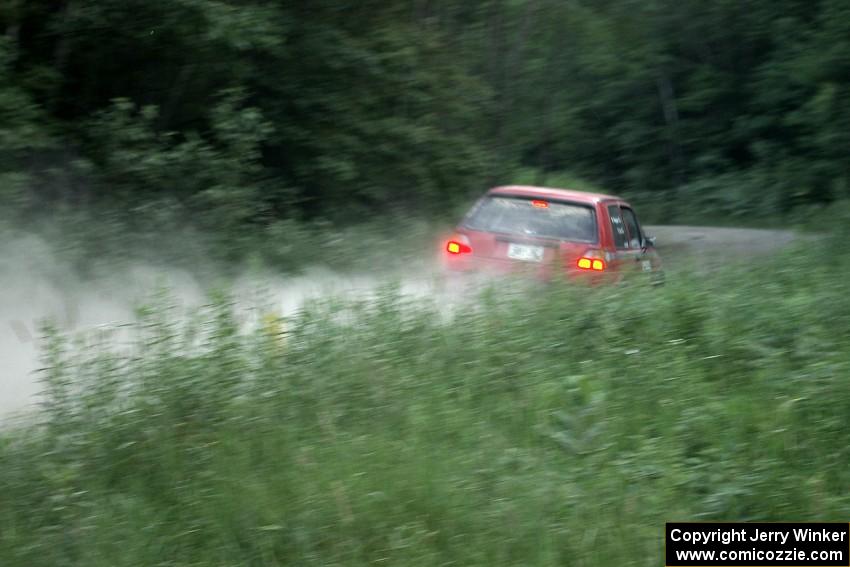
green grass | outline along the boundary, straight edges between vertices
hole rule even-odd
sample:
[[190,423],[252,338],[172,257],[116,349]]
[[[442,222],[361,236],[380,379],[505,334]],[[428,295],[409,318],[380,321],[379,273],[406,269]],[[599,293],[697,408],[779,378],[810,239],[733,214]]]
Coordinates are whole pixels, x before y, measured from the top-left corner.
[[555,286],[529,294],[488,290],[445,321],[434,303],[404,300],[390,286],[373,302],[315,304],[289,324],[285,346],[264,333],[238,334],[226,297],[187,320],[160,298],[142,312],[131,351],[116,354],[97,342],[73,346],[52,333],[45,354],[46,402],[38,423],[2,431],[0,443],[0,565],[98,566],[179,565],[660,565],[665,520],[844,520],[850,515],[850,429],[850,301],[846,293],[850,256],[826,246],[810,247],[805,255],[796,251],[704,276],[683,269],[658,291],[640,286],[594,289]]

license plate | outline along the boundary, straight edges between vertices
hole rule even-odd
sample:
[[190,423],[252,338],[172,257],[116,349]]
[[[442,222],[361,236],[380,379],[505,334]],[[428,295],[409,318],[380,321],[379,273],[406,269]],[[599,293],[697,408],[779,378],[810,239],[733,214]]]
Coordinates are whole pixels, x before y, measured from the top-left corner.
[[542,246],[533,246],[511,243],[509,243],[507,255],[511,259],[534,262],[540,262],[543,260],[544,250]]

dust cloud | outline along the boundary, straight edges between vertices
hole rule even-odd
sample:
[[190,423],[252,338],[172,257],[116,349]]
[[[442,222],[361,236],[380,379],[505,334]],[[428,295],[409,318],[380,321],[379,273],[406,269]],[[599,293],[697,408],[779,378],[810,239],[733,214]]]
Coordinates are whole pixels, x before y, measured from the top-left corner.
[[64,334],[104,326],[116,326],[133,320],[133,308],[155,282],[169,286],[182,297],[194,302],[203,298],[202,289],[189,274],[143,266],[117,273],[82,278],[62,259],[62,255],[38,236],[30,235],[8,240],[0,246],[0,358],[0,419],[31,408],[38,392],[38,374],[42,325],[48,322]]
[[[42,324],[49,322],[67,337],[101,328],[118,329],[136,320],[135,307],[150,301],[155,290],[165,290],[176,307],[189,311],[208,302],[209,294],[221,281],[172,266],[136,264],[119,268],[103,266],[92,275],[82,277],[43,239],[30,234],[0,243],[0,386],[0,421],[30,412],[38,401]],[[227,281],[227,290],[232,294],[240,320],[250,323],[258,307],[269,308],[281,316],[291,316],[308,300],[329,297],[368,298],[384,283],[397,283],[405,296],[421,297],[436,294],[438,287],[433,266],[424,263],[403,274],[343,274],[319,267],[311,268],[296,276],[252,272]]]

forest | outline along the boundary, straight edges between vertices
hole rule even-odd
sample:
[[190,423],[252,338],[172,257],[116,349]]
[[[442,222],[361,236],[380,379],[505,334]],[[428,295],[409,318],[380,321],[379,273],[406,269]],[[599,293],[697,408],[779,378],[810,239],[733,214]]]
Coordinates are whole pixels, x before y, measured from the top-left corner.
[[283,2],[244,0],[4,0],[0,13],[0,187],[6,213],[15,222],[36,223],[48,211],[82,225],[81,218],[111,219],[120,232],[192,227],[217,236],[223,256],[241,256],[260,241],[291,241],[304,226],[344,226],[391,217],[442,218],[491,185],[520,179],[542,185],[570,178],[611,192],[637,196],[657,220],[773,217],[846,198],[850,189],[850,4],[844,0],[640,0],[565,1],[561,0],[390,0]]

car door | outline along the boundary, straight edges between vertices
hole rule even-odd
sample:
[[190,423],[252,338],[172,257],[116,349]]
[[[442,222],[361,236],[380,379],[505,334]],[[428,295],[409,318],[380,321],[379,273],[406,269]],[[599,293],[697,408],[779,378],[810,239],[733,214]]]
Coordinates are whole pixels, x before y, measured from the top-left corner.
[[621,204],[621,212],[629,237],[629,241],[630,251],[639,246],[640,253],[636,255],[635,259],[640,266],[635,269],[646,274],[650,274],[653,281],[657,282],[656,274],[661,271],[661,260],[653,245],[651,245],[641,227],[636,214],[632,208],[627,204]]
[[651,270],[651,263],[648,265],[644,245],[644,240],[636,216],[631,208],[621,203],[614,203],[607,206],[615,250],[610,263],[613,268],[622,278],[639,272]]

